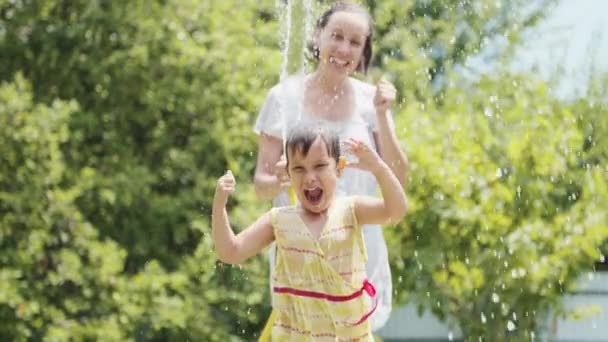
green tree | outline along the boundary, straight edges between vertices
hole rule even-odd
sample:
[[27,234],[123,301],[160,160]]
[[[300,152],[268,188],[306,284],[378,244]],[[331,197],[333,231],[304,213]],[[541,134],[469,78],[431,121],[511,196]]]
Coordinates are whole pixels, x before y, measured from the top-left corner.
[[474,0],[411,0],[385,1],[367,0],[365,2],[373,12],[378,43],[373,64],[378,67],[375,71],[387,76],[395,83],[403,99],[423,101],[441,100],[441,96],[450,89],[446,82],[454,67],[461,65],[471,56],[481,51],[497,39],[503,39],[511,42],[510,46],[515,46],[523,30],[534,25],[547,11],[554,4],[556,0],[542,0],[532,3],[520,0]]
[[[232,4],[219,2],[141,1],[111,4],[100,1],[65,2],[66,1],[4,2],[0,5],[0,80],[11,81],[17,71],[30,81],[31,93],[13,92],[6,102],[31,99],[32,106],[49,106],[57,100],[80,104],[61,122],[69,133],[57,146],[63,166],[56,182],[57,190],[69,193],[68,203],[95,235],[81,238],[86,248],[105,242],[121,251],[117,273],[122,276],[109,295],[93,299],[76,297],[76,304],[102,308],[109,304],[107,317],[100,313],[98,318],[115,321],[116,339],[183,340],[226,340],[228,336],[251,335],[265,318],[269,303],[266,282],[267,267],[262,257],[248,265],[248,272],[238,268],[216,266],[215,256],[204,236],[208,232],[207,215],[216,179],[229,166],[240,180],[248,181],[254,162],[255,138],[251,132],[251,118],[263,101],[264,89],[278,78],[280,52],[278,51],[277,26],[273,15],[273,1],[244,3],[240,11],[228,18]],[[61,314],[73,320],[68,326],[47,321],[31,322],[5,307],[7,329],[16,321],[28,326],[6,336],[25,338],[31,333],[38,338],[87,336],[86,333],[106,334],[99,323],[96,329],[80,311]],[[8,188],[14,170],[7,166],[21,167],[22,159],[6,166],[1,175],[7,179],[1,190],[16,196],[27,196],[22,188]],[[253,192],[247,184],[240,187],[237,202],[244,201],[242,213],[260,207],[253,198]],[[46,194],[38,185],[44,182],[42,168],[39,173],[27,174],[31,186]],[[7,135],[17,128],[11,118],[17,114],[13,109],[5,109]],[[7,224],[2,227],[10,233],[34,230],[36,226],[24,223],[20,227]],[[71,298],[71,287],[60,288],[55,298]],[[46,300],[45,282],[40,282],[40,291],[34,297],[40,301]],[[66,252],[71,261],[78,253],[75,247],[67,247]],[[236,214],[236,225],[250,218],[250,214]],[[76,264],[74,273],[81,273],[88,263]],[[2,148],[9,156],[15,147],[4,143]],[[14,259],[6,261],[18,270],[23,267]],[[25,141],[23,148],[35,149],[35,144]],[[41,279],[52,276],[44,271]],[[33,112],[32,121],[40,114]],[[7,212],[18,210],[11,206]]]
[[79,110],[76,102],[54,101],[49,106],[33,103],[30,88],[21,75],[17,75],[13,83],[5,83],[0,86],[0,139],[2,147],[0,171],[0,247],[3,251],[0,262],[0,339],[5,340],[18,340],[50,338],[61,338],[72,328],[72,336],[86,335],[83,330],[89,329],[97,335],[106,330],[108,339],[122,339],[126,336],[115,328],[119,323],[117,305],[112,299],[116,284],[120,281],[126,252],[113,241],[99,238],[98,231],[85,219],[75,203],[75,199],[92,176],[91,170],[83,169],[75,185],[68,187],[62,185],[67,168],[60,146],[69,139],[69,117]]
[[399,127],[403,127],[412,162],[412,179],[410,189],[412,209],[406,223],[391,233],[392,251],[402,251],[393,265],[401,295],[411,295],[421,306],[458,325],[467,339],[503,340],[511,336],[529,339],[542,333],[542,324],[549,310],[557,308],[562,294],[573,289],[581,273],[590,269],[601,256],[599,248],[608,238],[606,199],[608,195],[608,180],[600,164],[587,162],[593,152],[586,147],[585,119],[607,111],[599,107],[587,115],[551,98],[545,84],[528,78],[501,75],[495,78],[487,78],[460,88],[453,87],[438,107],[412,103],[401,113]]

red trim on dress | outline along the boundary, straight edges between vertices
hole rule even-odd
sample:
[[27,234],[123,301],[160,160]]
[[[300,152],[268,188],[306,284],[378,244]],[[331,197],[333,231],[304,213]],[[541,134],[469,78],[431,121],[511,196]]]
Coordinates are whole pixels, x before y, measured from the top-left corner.
[[[273,292],[278,293],[289,294],[298,296],[315,298],[319,299],[323,299],[334,302],[342,302],[354,299],[360,296],[365,292],[371,297],[375,299],[376,291],[372,283],[365,279],[361,288],[353,293],[349,295],[342,296],[332,295],[324,293],[287,287],[273,287]],[[349,325],[359,325],[369,318],[373,313],[377,307],[377,300],[375,300],[373,308],[369,312],[364,315],[356,323],[349,323]]]

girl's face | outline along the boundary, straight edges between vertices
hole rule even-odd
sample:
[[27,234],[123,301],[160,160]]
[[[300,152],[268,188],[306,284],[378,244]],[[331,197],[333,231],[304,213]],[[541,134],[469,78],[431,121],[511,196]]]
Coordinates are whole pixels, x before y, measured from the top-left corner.
[[364,15],[357,13],[343,11],[332,14],[326,26],[316,33],[316,41],[318,46],[320,63],[319,67],[328,72],[346,75],[353,73],[361,61],[366,40],[369,33],[369,28],[367,19]]
[[324,141],[319,136],[311,145],[306,157],[298,150],[294,150],[288,151],[289,155],[289,173],[292,186],[300,203],[305,210],[316,214],[325,212],[331,204],[334,197],[337,182],[338,174],[337,166],[334,158],[329,155],[327,147]]

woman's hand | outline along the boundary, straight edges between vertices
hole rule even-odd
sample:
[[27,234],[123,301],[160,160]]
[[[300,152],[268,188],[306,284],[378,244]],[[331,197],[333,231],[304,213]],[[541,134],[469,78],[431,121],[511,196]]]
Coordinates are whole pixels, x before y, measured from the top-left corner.
[[378,83],[376,87],[376,92],[374,98],[374,105],[376,109],[376,113],[379,115],[384,115],[388,110],[396,98],[396,89],[392,83],[387,80],[383,78]]
[[290,184],[286,167],[286,162],[283,156],[283,144],[281,139],[263,134],[259,137],[258,146],[258,153],[254,178],[255,190],[257,195],[260,199],[269,200],[274,198],[283,191],[287,190]]
[[284,190],[290,187],[290,180],[289,175],[287,171],[287,163],[284,155],[282,155],[278,162],[275,164],[274,169],[274,173],[277,178],[279,182],[280,188]]

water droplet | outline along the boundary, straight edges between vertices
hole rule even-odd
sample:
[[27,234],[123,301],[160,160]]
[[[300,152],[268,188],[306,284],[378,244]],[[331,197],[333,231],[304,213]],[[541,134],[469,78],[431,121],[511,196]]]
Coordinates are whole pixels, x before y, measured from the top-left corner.
[[522,191],[521,186],[517,186],[517,196],[518,198],[521,197],[521,193]]
[[486,317],[482,311],[481,316],[481,320],[482,324],[485,324],[487,321]]
[[507,323],[507,330],[510,331],[514,331],[516,328],[515,324],[510,320]]
[[492,293],[492,300],[494,303],[498,303],[500,300],[500,298],[498,294],[494,293]]

